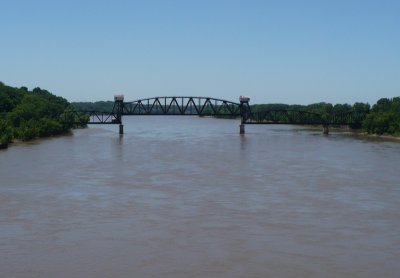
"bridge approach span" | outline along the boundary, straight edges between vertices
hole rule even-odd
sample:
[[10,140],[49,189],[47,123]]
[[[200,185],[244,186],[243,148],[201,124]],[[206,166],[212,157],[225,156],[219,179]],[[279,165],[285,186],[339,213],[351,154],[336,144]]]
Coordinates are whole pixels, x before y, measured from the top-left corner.
[[299,110],[283,109],[272,109],[268,110],[253,112],[251,113],[244,123],[247,124],[288,124],[297,125],[322,125],[326,124],[321,114],[315,112]]

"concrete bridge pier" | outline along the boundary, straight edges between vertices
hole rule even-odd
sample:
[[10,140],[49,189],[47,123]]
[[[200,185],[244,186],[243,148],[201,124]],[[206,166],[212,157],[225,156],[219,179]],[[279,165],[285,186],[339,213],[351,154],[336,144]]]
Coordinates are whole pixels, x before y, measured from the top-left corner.
[[123,128],[124,127],[123,124],[120,124],[119,127],[119,134],[122,135],[124,133]]
[[328,135],[329,133],[329,126],[327,125],[323,125],[323,133],[324,135]]
[[244,124],[240,124],[240,134],[245,134],[245,125]]

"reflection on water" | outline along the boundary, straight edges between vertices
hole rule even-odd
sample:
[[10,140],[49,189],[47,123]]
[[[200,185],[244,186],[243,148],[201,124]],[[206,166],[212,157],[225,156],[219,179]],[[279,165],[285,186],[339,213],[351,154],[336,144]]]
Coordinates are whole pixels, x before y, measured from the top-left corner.
[[399,171],[400,143],[364,140],[341,134],[321,135],[321,130],[286,126],[246,126],[246,136],[239,136],[238,121],[191,117],[125,117],[125,134],[120,138],[117,126],[93,126],[88,129],[74,131],[74,135],[43,140],[33,144],[20,144],[0,153],[0,269],[3,277],[372,277],[396,277],[400,270],[398,262],[400,238],[400,176]]

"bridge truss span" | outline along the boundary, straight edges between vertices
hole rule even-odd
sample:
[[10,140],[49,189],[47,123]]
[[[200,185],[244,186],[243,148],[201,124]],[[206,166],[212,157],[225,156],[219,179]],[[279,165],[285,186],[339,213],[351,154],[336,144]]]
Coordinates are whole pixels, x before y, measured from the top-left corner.
[[132,102],[124,102],[123,105],[122,115],[183,115],[214,116],[224,116],[237,117],[241,115],[240,108],[240,104],[226,100],[208,97],[196,97],[172,96],[170,97],[157,97],[137,100]]
[[109,112],[95,111],[84,111],[66,110],[61,116],[61,122],[66,123],[72,123],[80,125],[93,124],[119,124],[120,122],[118,119],[118,114],[113,111]]
[[327,123],[323,119],[322,115],[318,113],[307,111],[298,110],[282,109],[277,110],[270,110],[254,112],[250,114],[250,115],[244,123],[247,124],[288,124],[297,125],[295,124],[302,125],[318,125]]

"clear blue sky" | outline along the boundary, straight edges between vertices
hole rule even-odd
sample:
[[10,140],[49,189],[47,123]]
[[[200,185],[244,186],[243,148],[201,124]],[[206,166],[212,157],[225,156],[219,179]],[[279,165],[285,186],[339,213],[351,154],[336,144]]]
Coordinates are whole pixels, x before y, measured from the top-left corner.
[[308,104],[322,101],[334,103],[374,102],[382,97],[400,96],[400,0],[371,0],[267,1],[202,0],[170,1],[113,1],[0,0],[0,81],[11,86],[41,87],[72,101],[111,100],[116,93],[124,93],[127,100],[156,96],[177,95],[209,96],[235,100],[242,94],[251,96],[251,103],[271,103]]

